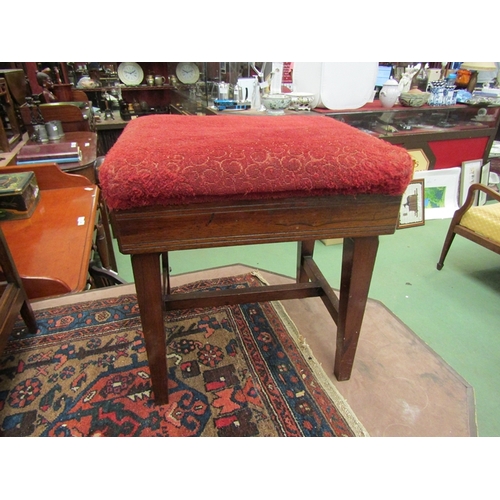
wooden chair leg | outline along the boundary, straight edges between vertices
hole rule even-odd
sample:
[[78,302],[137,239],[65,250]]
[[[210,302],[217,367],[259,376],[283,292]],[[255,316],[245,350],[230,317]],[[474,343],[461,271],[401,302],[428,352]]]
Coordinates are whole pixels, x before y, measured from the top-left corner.
[[437,264],[437,270],[441,270],[443,267],[445,259],[452,244],[456,234],[454,230],[456,225],[453,219],[448,230],[439,260]]
[[27,328],[29,332],[33,334],[38,331],[38,327],[34,312],[32,308],[31,304],[27,298],[25,298],[20,310],[20,314],[25,323]]
[[111,269],[111,265],[109,255],[109,250],[104,228],[103,227],[102,223],[96,223],[96,243],[97,251],[101,263],[103,268],[107,269]]
[[165,331],[164,324],[164,312],[160,268],[160,254],[136,254],[131,257],[138,302],[151,377],[151,383],[156,404],[168,404],[168,380]]
[[0,288],[0,353],[1,353],[20,313],[24,321],[29,332],[33,334],[37,332],[38,327],[34,313],[11,253],[4,235],[0,227],[0,268],[3,275],[2,280],[4,282]]
[[339,306],[339,313],[337,325],[337,341],[334,370],[334,374],[340,382],[350,378],[366,304],[378,247],[378,236],[370,237],[344,238]]
[[111,269],[116,272],[118,272],[117,264],[113,244],[113,240],[111,230],[111,225],[109,221],[109,216],[107,207],[104,201],[102,199],[99,205],[100,207],[100,222],[102,226],[103,238],[105,239],[107,256],[108,266],[105,266],[106,268]]

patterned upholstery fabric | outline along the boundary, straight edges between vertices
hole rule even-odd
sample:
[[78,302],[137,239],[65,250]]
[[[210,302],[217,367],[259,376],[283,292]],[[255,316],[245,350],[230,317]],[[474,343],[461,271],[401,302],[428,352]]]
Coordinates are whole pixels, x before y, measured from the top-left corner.
[[460,225],[465,227],[500,244],[500,203],[494,203],[470,208],[464,215],[461,220]]
[[139,118],[129,123],[115,144],[108,153],[100,169],[100,184],[108,206],[113,209],[212,201],[222,199],[254,199],[299,196],[370,193],[396,195],[402,194],[412,177],[413,169],[411,157],[402,147],[392,145],[331,118],[317,115],[255,116],[231,115],[199,116],[160,115]]

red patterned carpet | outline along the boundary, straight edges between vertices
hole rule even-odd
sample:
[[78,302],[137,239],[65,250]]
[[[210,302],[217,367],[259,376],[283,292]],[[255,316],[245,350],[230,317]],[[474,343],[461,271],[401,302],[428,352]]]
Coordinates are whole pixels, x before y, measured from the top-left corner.
[[[0,360],[0,434],[6,436],[347,436],[366,435],[366,431],[347,404],[319,367],[308,349],[300,344],[300,336],[279,303],[266,303],[169,313],[165,319],[169,369],[169,404],[160,406],[153,405],[149,373],[135,295],[124,295],[36,311],[40,332],[36,335],[28,334],[19,323]],[[248,274],[229,278],[220,278],[183,285],[183,290],[254,286],[262,284],[257,276]]]

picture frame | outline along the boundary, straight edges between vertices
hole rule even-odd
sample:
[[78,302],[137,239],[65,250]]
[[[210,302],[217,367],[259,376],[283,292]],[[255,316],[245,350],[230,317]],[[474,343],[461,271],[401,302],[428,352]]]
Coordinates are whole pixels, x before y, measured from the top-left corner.
[[425,223],[424,195],[425,185],[425,179],[413,179],[409,184],[403,194],[401,204],[397,228],[400,229],[424,225]]
[[[464,203],[468,193],[469,188],[473,183],[481,183],[482,159],[473,160],[467,161],[462,162],[462,168],[460,184],[460,194],[459,199],[460,207]],[[474,205],[478,205],[478,194],[476,193]]]
[[[491,162],[488,162],[482,166],[480,183],[486,186],[489,186],[489,180],[491,168]],[[478,205],[481,206],[485,204],[487,200],[487,194],[482,191],[480,193],[479,191],[478,201]]]
[[452,218],[458,207],[458,200],[461,171],[461,167],[446,168],[424,171],[418,171],[414,173],[414,179],[425,179],[424,196],[424,204],[425,220]]
[[427,155],[423,149],[419,148],[420,149],[407,150],[412,159],[414,167],[414,171],[428,170],[430,166],[430,161]]

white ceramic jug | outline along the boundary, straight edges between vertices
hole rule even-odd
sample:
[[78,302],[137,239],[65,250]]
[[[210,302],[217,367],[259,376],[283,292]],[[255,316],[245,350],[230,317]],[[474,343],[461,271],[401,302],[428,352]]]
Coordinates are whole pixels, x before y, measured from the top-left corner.
[[237,83],[240,88],[242,93],[241,100],[244,102],[252,102],[252,99],[254,87],[254,77],[244,77],[238,78]]
[[388,108],[393,107],[396,103],[398,99],[400,94],[399,85],[397,81],[391,77],[390,79],[385,82],[379,94],[379,99],[383,107]]

